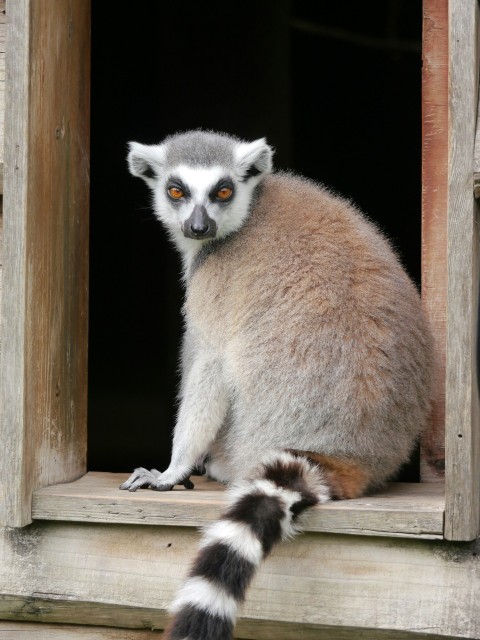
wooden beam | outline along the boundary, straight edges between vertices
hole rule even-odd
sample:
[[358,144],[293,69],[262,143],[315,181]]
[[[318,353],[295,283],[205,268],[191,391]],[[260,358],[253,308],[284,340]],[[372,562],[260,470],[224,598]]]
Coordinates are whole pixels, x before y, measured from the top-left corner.
[[474,195],[476,199],[480,199],[480,101],[479,101],[477,113],[477,119],[475,140],[474,155]]
[[3,449],[0,459],[0,523],[11,526],[23,526],[31,521],[31,497],[34,489],[53,483],[74,479],[84,473],[86,458],[88,227],[89,144],[89,69],[90,3],[86,0],[16,0],[9,3],[6,55],[5,168],[2,366],[0,377],[0,400],[2,416],[0,437]]
[[3,276],[3,212],[1,204],[2,204],[2,198],[0,195],[0,360],[1,362],[2,346],[2,338],[1,334],[2,318],[2,298]]
[[[242,640],[300,640],[458,640],[458,637],[434,634],[416,633],[378,629],[341,628],[323,625],[303,625],[281,622],[257,620],[251,621],[241,620],[237,629],[241,636],[235,634],[235,638]],[[120,628],[116,619],[117,628],[85,625],[55,624],[28,622],[0,621],[0,640],[161,640],[163,631]],[[106,605],[105,611],[110,611],[110,615],[114,616],[114,607]],[[24,601],[23,604],[32,606],[33,602],[28,603]],[[126,619],[125,624],[131,623],[131,619]],[[39,601],[34,606],[42,606]],[[140,610],[138,616],[142,615]]]
[[423,56],[422,79],[422,300],[433,331],[437,356],[436,377],[436,394],[428,428],[423,435],[421,445],[421,479],[425,482],[443,481],[445,465],[445,363],[446,341],[447,251],[448,145],[448,0],[423,0]]
[[[262,565],[248,592],[236,630],[237,637],[270,640],[278,638],[379,638],[400,639],[402,633],[418,634],[419,638],[457,637],[480,638],[480,618],[477,611],[480,598],[480,581],[474,577],[480,570],[480,547],[478,542],[463,543],[307,533],[278,546]],[[192,527],[112,525],[80,523],[36,522],[24,529],[0,529],[0,595],[0,619],[52,623],[83,624],[155,629],[163,628],[167,619],[166,610],[184,578],[197,547],[199,533]]]
[[474,195],[476,199],[480,199],[480,99],[478,102],[477,110],[476,129],[474,151],[473,169],[474,175]]
[[40,624],[19,622],[9,622],[0,620],[0,640],[161,640],[163,634],[159,631],[123,629],[118,629],[94,626],[84,626],[60,624],[56,625],[41,623]]
[[472,189],[474,143],[478,92],[478,62],[479,12],[477,0],[449,0],[449,105],[448,249],[447,332],[446,390],[446,496],[445,537],[450,540],[472,540],[479,534],[480,506],[480,421],[477,369],[478,296],[479,286],[479,213]]
[[[195,489],[187,492],[182,486],[168,493],[159,493],[141,489],[135,493],[118,490],[119,484],[128,477],[122,474],[96,473],[91,472],[76,482],[48,487],[34,492],[32,514],[34,519],[68,521],[199,527],[216,520],[227,504],[223,486],[202,477],[195,478]],[[421,484],[393,483],[388,489],[378,494],[358,499],[331,502],[308,511],[304,518],[304,530],[314,532],[335,532],[349,534],[430,538],[441,538],[443,529],[444,503],[443,486],[436,484]]]
[[0,194],[3,193],[3,175],[4,153],[4,123],[5,101],[5,47],[6,25],[5,0],[0,0]]

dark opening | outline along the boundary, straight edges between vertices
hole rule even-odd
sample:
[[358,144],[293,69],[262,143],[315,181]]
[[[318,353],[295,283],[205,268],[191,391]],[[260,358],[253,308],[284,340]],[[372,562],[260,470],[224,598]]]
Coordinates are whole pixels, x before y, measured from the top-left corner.
[[[146,185],[128,174],[125,161],[127,140],[155,143],[174,131],[201,127],[225,131],[250,140],[263,136],[276,148],[275,164],[279,168],[289,168],[325,183],[354,200],[391,237],[412,277],[419,283],[420,266],[421,54],[421,1],[382,0],[366,3],[350,0],[339,3],[298,0],[247,0],[241,3],[178,1],[173,3],[93,0],[92,73],[91,243],[89,409],[89,470],[127,471],[139,465],[164,469],[169,463],[171,431],[174,423],[178,352],[181,333],[179,259],[151,212]],[[418,465],[414,464],[407,479],[415,479]]]

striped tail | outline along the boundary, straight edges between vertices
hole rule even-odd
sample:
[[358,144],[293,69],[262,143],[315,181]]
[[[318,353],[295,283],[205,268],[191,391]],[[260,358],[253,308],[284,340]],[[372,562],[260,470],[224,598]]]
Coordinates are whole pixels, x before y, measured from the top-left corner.
[[327,501],[330,497],[328,485],[320,468],[303,457],[284,452],[273,453],[257,469],[257,473],[250,479],[234,485],[230,491],[231,504],[221,518],[207,529],[202,540],[200,549],[186,582],[178,594],[171,608],[174,618],[164,636],[165,640],[231,640],[239,604],[244,600],[246,591],[260,563],[269,553],[275,544],[292,536],[299,531],[297,518],[307,508]]

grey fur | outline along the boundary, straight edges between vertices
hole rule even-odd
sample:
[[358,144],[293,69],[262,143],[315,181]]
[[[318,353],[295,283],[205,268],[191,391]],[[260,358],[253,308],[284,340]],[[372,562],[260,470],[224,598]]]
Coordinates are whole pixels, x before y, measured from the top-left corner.
[[167,137],[164,142],[167,148],[166,163],[169,167],[184,164],[195,167],[202,166],[204,167],[218,164],[232,170],[234,163],[233,149],[236,143],[241,141],[233,136],[220,136],[215,132],[198,130],[178,134]]

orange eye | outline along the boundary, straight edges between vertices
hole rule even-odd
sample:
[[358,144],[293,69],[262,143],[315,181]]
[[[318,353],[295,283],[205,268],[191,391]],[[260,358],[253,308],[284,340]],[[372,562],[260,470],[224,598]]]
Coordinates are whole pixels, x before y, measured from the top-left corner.
[[176,187],[170,187],[168,190],[168,194],[174,199],[178,200],[184,197],[184,192],[180,189]]
[[233,194],[233,190],[229,187],[223,187],[217,192],[216,196],[221,200],[225,200],[229,199],[232,195]]

